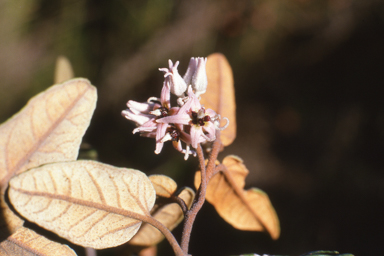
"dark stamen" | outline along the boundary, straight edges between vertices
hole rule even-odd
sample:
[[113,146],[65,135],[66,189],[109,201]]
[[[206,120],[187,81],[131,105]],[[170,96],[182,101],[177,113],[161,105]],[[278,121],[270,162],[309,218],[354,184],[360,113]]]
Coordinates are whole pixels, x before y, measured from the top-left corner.
[[211,120],[210,116],[206,115],[204,115],[205,113],[205,109],[203,108],[198,112],[192,111],[191,115],[192,117],[192,121],[191,119],[192,124],[202,126],[204,126],[206,122],[212,121]]
[[208,116],[204,116],[203,120],[206,122],[211,121],[211,120],[210,116],[206,115]]
[[170,135],[172,138],[171,140],[174,141],[179,141],[180,136],[180,132],[174,128],[171,128]]
[[161,117],[165,117],[169,115],[168,114],[169,109],[165,107],[161,107],[159,108],[161,112]]

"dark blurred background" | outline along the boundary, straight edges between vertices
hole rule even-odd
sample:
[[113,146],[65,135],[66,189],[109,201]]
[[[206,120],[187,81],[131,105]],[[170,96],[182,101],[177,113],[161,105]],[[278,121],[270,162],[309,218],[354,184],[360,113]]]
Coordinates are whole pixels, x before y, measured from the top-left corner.
[[[160,155],[154,155],[155,141],[132,134],[134,124],[124,119],[120,113],[128,99],[144,101],[151,96],[159,96],[164,75],[157,68],[167,66],[168,59],[181,61],[179,72],[183,74],[191,56],[206,56],[214,52],[221,52],[227,57],[233,69],[236,90],[238,135],[234,143],[221,153],[220,159],[229,154],[236,154],[242,158],[250,171],[246,187],[255,186],[267,192],[280,218],[282,233],[277,241],[272,241],[266,233],[237,231],[219,217],[211,205],[206,204],[198,217],[192,235],[190,251],[193,255],[226,255],[246,253],[296,255],[315,250],[336,250],[361,255],[383,255],[384,201],[384,100],[384,0],[239,0],[235,1],[139,0],[126,1],[122,0],[0,0],[0,122],[4,121],[24,106],[28,99],[53,84],[54,65],[58,55],[65,55],[71,60],[76,77],[87,77],[98,89],[99,100],[92,122],[83,140],[98,152],[99,160],[105,163],[142,170],[148,174],[160,173],[172,176],[180,186],[191,186],[197,163],[196,158],[185,162],[182,155],[167,144]],[[159,245],[159,255],[172,255],[172,249],[164,242]],[[113,249],[100,251],[100,255],[117,255]],[[181,230],[177,228],[174,232],[179,239]],[[75,247],[81,256],[82,249]]]

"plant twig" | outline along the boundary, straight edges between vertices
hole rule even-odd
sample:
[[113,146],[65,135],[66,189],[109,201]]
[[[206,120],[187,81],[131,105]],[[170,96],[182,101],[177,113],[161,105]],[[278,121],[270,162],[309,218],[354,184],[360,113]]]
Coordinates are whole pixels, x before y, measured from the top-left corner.
[[174,195],[173,194],[170,198],[170,199],[178,204],[182,210],[185,215],[188,210],[188,208],[184,200],[178,196]]
[[85,255],[88,256],[97,256],[97,253],[95,249],[94,248],[86,247],[85,250]]
[[220,136],[220,131],[216,131],[216,139],[213,145],[213,148],[208,161],[207,168],[205,168],[205,164],[204,155],[200,143],[197,149],[197,153],[199,158],[201,174],[201,183],[191,209],[186,212],[185,217],[184,225],[183,229],[181,243],[181,247],[184,253],[188,255],[188,250],[190,238],[191,231],[197,214],[203,205],[205,201],[206,190],[208,182],[207,175],[208,173],[208,178],[214,172],[215,168],[215,163],[221,146],[221,142],[219,138]]
[[140,220],[144,221],[158,229],[166,238],[172,247],[174,251],[176,256],[186,256],[186,255],[183,251],[173,235],[169,229],[164,226],[161,222],[157,221],[154,217],[150,216],[142,216],[145,217]]
[[221,164],[217,166],[216,165],[216,169],[215,167],[212,173],[210,173],[209,177],[208,175],[208,180],[210,180],[213,176],[219,172],[222,172],[226,170],[226,169],[225,165]]

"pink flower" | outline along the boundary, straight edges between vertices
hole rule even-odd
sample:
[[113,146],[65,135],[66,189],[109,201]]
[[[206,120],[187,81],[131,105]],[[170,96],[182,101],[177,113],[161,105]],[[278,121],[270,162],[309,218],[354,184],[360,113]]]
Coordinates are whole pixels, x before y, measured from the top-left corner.
[[177,124],[184,125],[184,131],[189,129],[190,135],[190,142],[188,141],[192,146],[193,148],[197,148],[198,143],[203,143],[208,141],[212,141],[216,139],[215,133],[216,129],[215,122],[219,117],[216,112],[210,109],[206,109],[202,107],[197,96],[193,92],[191,85],[188,90],[188,99],[186,103],[181,107],[176,115],[169,116],[157,119],[156,122],[166,124]]
[[155,153],[158,154],[161,152],[164,143],[162,140],[168,128],[168,124],[158,123],[157,124],[156,119],[171,115],[178,112],[178,107],[171,108],[170,101],[170,90],[169,81],[165,81],[162,89],[161,96],[160,100],[153,97],[148,99],[147,103],[140,103],[133,101],[128,101],[127,105],[129,109],[122,111],[122,115],[128,119],[134,121],[139,126],[133,130],[133,133],[140,132],[142,136],[156,138],[156,148]]
[[[127,105],[128,109],[122,111],[122,115],[136,123],[139,126],[133,130],[133,133],[140,132],[140,135],[145,137],[156,138],[156,155],[161,152],[164,142],[171,141],[175,149],[185,154],[185,160],[191,154],[195,156],[196,152],[191,147],[196,149],[199,143],[203,143],[215,140],[215,136],[216,130],[223,130],[228,124],[224,127],[219,127],[220,115],[211,109],[206,109],[201,105],[199,100],[201,94],[205,93],[207,86],[207,77],[205,69],[207,58],[191,58],[188,68],[183,78],[179,74],[177,68],[180,62],[176,61],[175,66],[169,59],[169,68],[162,68],[158,70],[165,72],[164,77],[165,77],[160,98],[150,97],[146,103],[141,103],[133,101],[128,101]],[[177,96],[177,102],[180,107],[171,107],[170,98],[171,93]],[[185,150],[182,146],[182,142],[186,143]],[[184,95],[188,87],[187,97]]]

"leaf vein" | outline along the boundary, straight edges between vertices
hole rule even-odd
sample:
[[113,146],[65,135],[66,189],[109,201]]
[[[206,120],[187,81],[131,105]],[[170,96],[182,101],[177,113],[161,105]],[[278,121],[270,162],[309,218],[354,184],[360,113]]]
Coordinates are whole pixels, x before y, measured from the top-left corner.
[[95,209],[89,213],[85,215],[77,221],[71,225],[67,231],[69,232],[70,230],[78,225],[83,221],[92,215],[96,212],[97,212],[97,209]]
[[143,206],[139,200],[131,191],[129,187],[129,186],[123,178],[123,181],[126,187],[128,192],[132,198],[136,201],[137,204],[144,214],[148,215],[149,214],[148,212]]
[[99,237],[102,238],[107,235],[118,232],[118,231],[130,228],[131,227],[136,225],[142,221],[137,220],[135,221],[130,223],[124,226],[111,230],[110,230],[101,236]]
[[[106,212],[107,213],[103,214],[103,216],[99,218],[94,222],[86,229],[84,233],[77,237],[81,237],[84,236],[93,228],[99,223],[107,217],[110,213]],[[98,236],[97,238],[99,238]]]
[[98,182],[97,181],[86,167],[85,170],[89,176],[91,180],[95,186],[99,196],[102,203],[106,203],[106,201],[101,188]]

